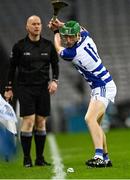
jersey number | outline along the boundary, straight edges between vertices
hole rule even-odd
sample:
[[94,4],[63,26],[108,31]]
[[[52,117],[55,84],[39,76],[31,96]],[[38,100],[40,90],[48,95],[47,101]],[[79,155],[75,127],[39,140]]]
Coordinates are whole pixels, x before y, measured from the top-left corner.
[[97,62],[99,57],[99,55],[98,54],[90,44],[91,43],[86,44],[88,45],[88,49],[87,47],[84,47],[84,49],[92,58],[95,62]]

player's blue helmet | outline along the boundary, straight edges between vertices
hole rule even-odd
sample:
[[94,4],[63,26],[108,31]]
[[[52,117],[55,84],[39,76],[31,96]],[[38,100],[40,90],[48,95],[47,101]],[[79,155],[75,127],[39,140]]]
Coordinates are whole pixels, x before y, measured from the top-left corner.
[[72,35],[77,35],[80,31],[80,26],[78,22],[76,21],[71,20],[71,21],[66,22],[63,27],[62,26],[59,30],[60,34],[64,36],[65,35],[69,35],[67,36]]

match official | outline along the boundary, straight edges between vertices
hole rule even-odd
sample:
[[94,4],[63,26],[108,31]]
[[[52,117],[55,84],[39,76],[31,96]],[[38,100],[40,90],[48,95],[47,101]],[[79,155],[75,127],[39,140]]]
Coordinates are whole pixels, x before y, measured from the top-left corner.
[[[27,33],[28,33],[26,37],[18,41],[13,47],[12,54],[10,60],[10,67],[8,75],[8,83],[6,87],[4,95],[5,95],[6,100],[13,98],[13,86],[15,73],[17,68],[17,96],[19,100],[20,104],[20,116],[23,117],[21,128],[21,143],[23,151],[24,156],[23,165],[26,167],[32,167],[33,165],[31,155],[31,147],[32,137],[34,133],[35,144],[36,148],[36,154],[35,165],[39,166],[52,165],[44,160],[44,147],[46,139],[46,122],[47,118],[50,114],[50,94],[54,94],[57,90],[58,84],[59,69],[57,53],[54,46],[52,42],[46,39],[41,36],[42,27],[41,18],[35,15],[33,15],[27,19],[26,27]],[[50,68],[52,71],[52,78],[50,81]]]

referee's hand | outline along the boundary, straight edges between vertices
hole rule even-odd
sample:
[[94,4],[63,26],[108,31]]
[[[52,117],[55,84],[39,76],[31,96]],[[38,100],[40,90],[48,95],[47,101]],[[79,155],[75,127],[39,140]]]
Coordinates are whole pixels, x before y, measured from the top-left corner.
[[48,89],[50,94],[54,94],[57,90],[58,86],[57,82],[53,81],[51,81],[48,86]]

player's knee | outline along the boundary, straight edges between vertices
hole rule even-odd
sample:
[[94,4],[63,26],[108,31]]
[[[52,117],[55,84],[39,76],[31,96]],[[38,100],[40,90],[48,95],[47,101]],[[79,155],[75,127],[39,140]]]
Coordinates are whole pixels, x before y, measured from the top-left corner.
[[92,123],[92,121],[94,118],[94,117],[87,114],[85,116],[85,121],[88,125]]
[[86,123],[88,124],[89,120],[88,115],[87,117],[87,113],[84,118]]

